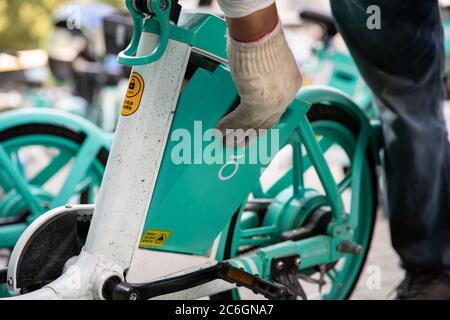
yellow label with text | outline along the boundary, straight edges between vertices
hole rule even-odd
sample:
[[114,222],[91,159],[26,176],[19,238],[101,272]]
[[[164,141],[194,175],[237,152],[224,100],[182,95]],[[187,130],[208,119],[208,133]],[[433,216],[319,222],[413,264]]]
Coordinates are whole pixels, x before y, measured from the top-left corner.
[[140,246],[143,247],[159,247],[164,246],[164,245],[168,239],[171,234],[171,231],[149,229],[144,232],[144,233],[140,241]]
[[145,85],[144,80],[140,74],[136,72],[133,72],[130,78],[125,98],[122,106],[121,115],[124,116],[129,116],[135,113],[139,108],[144,90]]

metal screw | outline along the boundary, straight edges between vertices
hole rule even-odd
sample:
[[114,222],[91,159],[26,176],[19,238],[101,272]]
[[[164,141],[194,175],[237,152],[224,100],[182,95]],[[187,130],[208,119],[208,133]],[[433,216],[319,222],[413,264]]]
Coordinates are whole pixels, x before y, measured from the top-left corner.
[[284,267],[284,263],[282,261],[278,261],[276,265],[276,267],[278,270],[282,270]]
[[129,299],[130,300],[137,300],[138,298],[138,294],[134,292],[130,294]]
[[164,11],[165,10],[167,9],[167,1],[165,0],[161,0],[160,3],[160,9]]
[[70,208],[74,207],[70,204],[66,204],[65,207],[66,208],[70,209]]
[[299,257],[298,256],[295,260],[295,265],[298,266],[299,266],[301,262],[301,258]]
[[362,250],[362,246],[353,242],[348,240],[344,240],[338,245],[336,249],[341,252],[346,253],[348,253],[356,255],[360,255]]
[[347,231],[352,231],[352,226],[351,225],[347,225]]
[[341,234],[342,230],[341,228],[336,228],[336,234]]
[[11,276],[9,279],[8,277],[7,283],[11,288],[13,285],[13,279]]

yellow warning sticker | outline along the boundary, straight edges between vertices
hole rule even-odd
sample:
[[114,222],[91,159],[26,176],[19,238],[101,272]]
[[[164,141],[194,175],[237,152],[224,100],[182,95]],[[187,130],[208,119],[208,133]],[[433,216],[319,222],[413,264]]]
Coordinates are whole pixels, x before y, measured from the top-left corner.
[[136,72],[133,72],[130,78],[125,98],[122,106],[121,115],[124,116],[129,116],[135,113],[138,109],[140,105],[143,92],[144,92],[144,80],[140,74]]
[[171,234],[171,231],[149,229],[144,232],[144,234],[140,241],[140,246],[147,247],[159,247],[164,246],[164,245],[168,239]]

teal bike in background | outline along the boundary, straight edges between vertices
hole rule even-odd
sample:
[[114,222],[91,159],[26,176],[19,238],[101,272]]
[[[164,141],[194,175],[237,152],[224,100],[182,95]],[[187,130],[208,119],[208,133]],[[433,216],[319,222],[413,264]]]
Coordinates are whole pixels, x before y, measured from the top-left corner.
[[[16,69],[11,68],[0,73],[3,98],[14,97],[2,101],[3,106],[9,111],[0,112],[0,238],[1,264],[7,263],[10,252],[25,229],[37,218],[48,210],[70,202],[84,204],[93,203],[101,183],[108,156],[112,136],[100,129],[91,122],[73,113],[53,108],[45,108],[49,100],[44,100],[43,89],[29,89],[33,86],[28,75],[35,74],[41,70],[24,68]],[[0,295],[7,294],[3,286],[0,286]],[[20,55],[10,55],[18,59]],[[28,103],[33,107],[23,107]]]
[[42,110],[25,109],[21,110],[5,112],[0,115],[0,248],[12,248],[27,225],[47,210],[73,201],[77,203],[93,203],[99,186],[101,182],[108,155],[111,137],[89,122],[65,112],[50,110]]
[[[84,204],[93,203],[101,183],[107,160],[112,136],[106,134],[90,122],[72,114],[62,111],[47,109],[32,109],[28,108],[0,113],[0,249],[6,258],[25,229],[37,218],[48,210],[69,203],[77,203]],[[0,296],[4,289],[0,285]]]
[[321,35],[320,40],[313,45],[311,55],[302,66],[305,76],[305,81],[307,85],[326,85],[338,89],[352,97],[356,104],[372,119],[376,119],[376,111],[372,99],[372,93],[364,81],[355,63],[344,44],[338,33],[333,17],[325,13],[311,10],[304,10],[300,12],[300,17],[303,23],[310,23],[315,24],[321,27]]
[[[123,92],[122,88],[126,88],[129,70],[117,64],[115,55],[127,44],[131,26],[127,16],[108,6],[100,4],[85,4],[78,7],[84,15],[82,31],[68,29],[68,15],[74,4],[58,9],[54,16],[54,28],[46,52],[39,50],[24,52],[8,52],[11,61],[18,61],[14,65],[28,66],[30,61],[40,61],[28,67],[2,69],[0,73],[0,84],[3,100],[1,104],[6,111],[0,113],[0,243],[1,265],[8,262],[10,252],[25,229],[46,211],[68,203],[77,204],[87,204],[94,203],[101,183],[107,160],[114,130],[118,119]],[[51,71],[53,78],[60,81],[57,87],[47,88],[45,84],[49,81],[47,68]],[[0,285],[0,296],[7,295],[6,289]],[[121,37],[117,37],[117,28],[123,28]],[[98,49],[93,51],[93,44]],[[104,43],[98,39],[105,39]]]
[[[23,52],[7,51],[11,67],[4,63],[0,73],[0,88],[3,110],[16,109],[0,113],[0,249],[3,257],[1,263],[6,263],[11,249],[27,226],[46,211],[70,202],[82,204],[94,203],[104,172],[112,139],[111,133],[115,128],[120,111],[120,102],[123,97],[121,87],[126,87],[127,71],[115,62],[115,52],[107,54],[109,50],[121,50],[114,47],[118,40],[110,27],[102,37],[103,23],[109,26],[110,20],[127,19],[110,6],[99,4],[77,4],[84,15],[82,29],[69,29],[68,19],[74,4],[58,9],[54,16],[54,28],[46,52],[42,50]],[[57,87],[47,88],[46,84],[49,80],[49,68],[53,78],[62,82]],[[126,45],[127,33],[125,32],[122,46]],[[125,84],[119,81],[125,77]],[[102,126],[102,131],[95,123]]]
[[[32,68],[2,70],[1,74],[3,96],[11,96],[13,92],[20,98],[13,99],[17,105],[14,110],[0,113],[0,248],[12,248],[24,229],[43,212],[69,202],[78,203],[93,203],[103,175],[114,130],[120,110],[120,105],[123,95],[121,88],[127,85],[120,85],[120,79],[126,78],[129,72],[115,62],[115,55],[119,50],[120,42],[115,33],[116,21],[122,22],[124,28],[133,28],[125,23],[128,18],[110,6],[99,4],[80,5],[79,10],[85,15],[81,30],[68,29],[70,10],[74,4],[61,7],[54,15],[54,30],[48,45],[48,63]],[[54,78],[65,84],[55,88],[44,88],[48,65]],[[27,61],[19,59],[25,54],[11,53],[9,58],[17,60],[19,65]],[[122,32],[122,46],[126,45],[128,32]],[[102,31],[105,42],[97,40]],[[28,59],[37,58],[35,53],[32,57],[28,52]],[[68,87],[74,86],[73,93]],[[102,131],[95,123],[102,126]],[[44,55],[39,51],[39,57]]]
[[[321,39],[314,44],[311,54],[302,66],[305,74],[305,81],[306,85],[326,85],[338,89],[352,97],[356,104],[373,120],[377,120],[377,111],[372,99],[372,94],[358,70],[356,65],[339,34],[332,16],[324,12],[312,10],[302,10],[299,15],[303,23],[312,23],[320,26],[322,30],[322,34]],[[444,42],[447,59],[446,68],[446,80],[447,97],[450,97],[450,7],[441,5],[441,9],[443,18],[444,38]]]
[[[42,107],[53,108],[68,111],[90,120],[108,132],[113,132],[119,118],[120,108],[123,97],[123,92],[127,85],[130,69],[118,64],[116,60],[116,54],[125,47],[131,37],[132,29],[132,22],[129,16],[109,5],[98,2],[81,3],[77,2],[70,2],[56,9],[53,15],[53,28],[46,46],[46,53],[48,57],[47,66],[49,70],[47,77],[39,86],[35,85],[23,90],[23,101],[20,106],[31,107]],[[82,18],[77,28],[73,28],[72,13],[75,8]],[[48,82],[52,83],[49,88]]]

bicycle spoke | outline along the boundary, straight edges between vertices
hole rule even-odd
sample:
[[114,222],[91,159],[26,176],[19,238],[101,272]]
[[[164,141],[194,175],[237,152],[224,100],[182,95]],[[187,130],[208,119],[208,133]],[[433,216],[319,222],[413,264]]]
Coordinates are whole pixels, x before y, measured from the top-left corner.
[[77,185],[75,189],[74,194],[80,194],[82,193],[89,188],[92,182],[92,179],[89,177],[88,177],[82,181]]
[[19,152],[19,150],[15,150],[11,155],[12,162],[16,165],[16,167],[21,174],[25,177],[26,177],[25,167],[24,166],[20,159]]
[[6,173],[14,183],[18,193],[22,195],[23,198],[29,206],[30,209],[33,214],[38,215],[44,212],[45,209],[41,206],[38,200],[32,195],[30,191],[30,187],[26,179],[18,170],[13,164],[7,153],[4,148],[0,144],[0,162],[6,171]]
[[302,148],[300,142],[297,142],[292,145],[293,151],[293,159],[292,178],[293,192],[296,197],[301,197],[303,193],[304,187],[303,173],[304,175],[303,165]]
[[40,186],[44,185],[46,183],[54,176],[68,163],[71,158],[71,155],[62,152],[54,157],[48,165],[39,172],[30,180],[30,184]]
[[[13,189],[14,188],[14,184],[13,183],[4,170],[0,170],[0,185],[4,192],[7,193]],[[2,169],[1,167],[0,169]]]
[[326,273],[326,274],[334,284],[336,281],[336,275],[337,277],[335,270],[331,269],[330,271],[329,269]]
[[86,173],[96,158],[98,153],[101,146],[99,143],[92,138],[88,137],[88,138],[82,145],[79,151],[75,157],[75,160],[71,169],[64,184],[59,193],[56,197],[51,203],[51,207],[55,207],[63,205],[67,202],[74,193],[78,184],[85,177]]
[[[7,174],[7,173],[3,171],[4,170],[0,171],[0,184],[4,191],[8,192],[15,188],[14,187],[14,182],[10,180]],[[14,150],[16,151],[10,151],[10,156],[11,162],[15,168],[17,168],[20,173],[25,177],[25,170],[23,165],[20,161],[18,150]]]
[[[266,197],[273,197],[284,189],[290,186],[293,180],[292,174],[293,172],[292,168],[291,168],[270,187],[266,192]],[[324,153],[335,143],[327,139],[321,139],[319,142],[319,146]],[[302,158],[303,172],[306,172],[312,165],[310,159],[306,153]]]
[[338,185],[338,186],[340,193],[342,193],[347,189],[351,187],[352,174],[350,173],[348,173],[342,180]]

